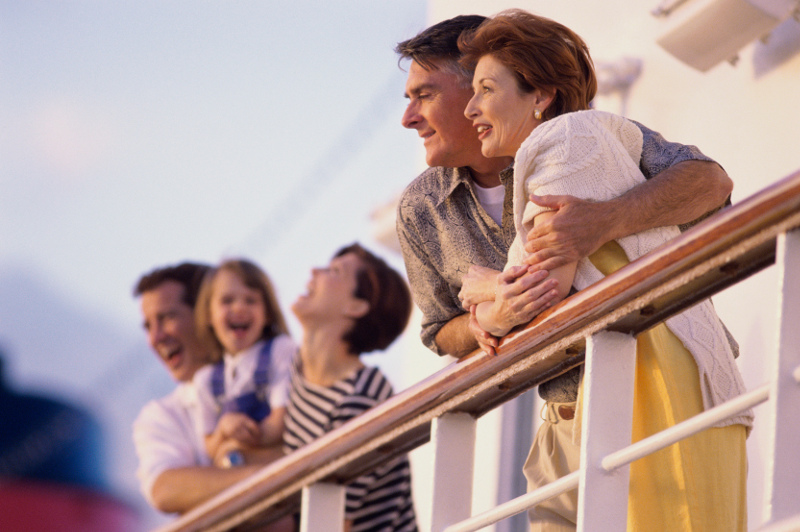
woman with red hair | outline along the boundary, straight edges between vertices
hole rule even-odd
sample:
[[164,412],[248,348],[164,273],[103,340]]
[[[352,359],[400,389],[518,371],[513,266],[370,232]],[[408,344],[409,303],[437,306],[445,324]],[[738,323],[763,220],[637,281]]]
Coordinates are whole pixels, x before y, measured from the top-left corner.
[[[514,157],[514,214],[517,236],[505,268],[523,264],[525,235],[535,225],[554,214],[528,200],[529,195],[571,195],[587,200],[607,201],[618,196],[645,180],[638,166],[642,157],[642,133],[631,120],[589,108],[598,87],[588,47],[578,35],[559,23],[519,10],[508,10],[489,20],[459,42],[466,66],[474,69],[473,96],[464,113],[477,129],[485,157]],[[746,433],[752,425],[752,412],[746,412],[631,464],[628,530],[746,530]],[[633,438],[635,442],[741,394],[744,388],[725,329],[708,299],[638,336],[634,397]],[[575,403],[546,403],[546,419],[534,442],[525,469],[530,491],[578,468],[581,402],[580,387]],[[559,299],[566,297],[573,286],[579,291],[680,234],[675,226],[650,230],[608,242],[588,258],[553,269],[548,274],[558,281]],[[577,495],[574,490],[540,505],[529,512],[532,530],[575,530]],[[493,294],[474,286],[471,310],[483,330],[500,337],[518,324]]]

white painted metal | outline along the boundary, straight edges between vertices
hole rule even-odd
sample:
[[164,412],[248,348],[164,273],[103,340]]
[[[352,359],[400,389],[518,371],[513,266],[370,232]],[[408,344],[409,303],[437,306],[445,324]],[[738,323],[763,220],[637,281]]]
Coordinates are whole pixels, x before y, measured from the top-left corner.
[[433,420],[431,428],[431,443],[434,447],[434,468],[432,498],[431,532],[439,532],[449,524],[468,518],[471,513],[472,490],[475,448],[476,418],[464,413],[448,413]]
[[602,460],[602,466],[606,471],[611,471],[670,445],[676,442],[700,432],[720,421],[749,409],[768,400],[770,389],[769,385],[764,385],[758,388],[673,426],[661,432],[632,444],[626,448],[610,454]]
[[[660,433],[630,445],[603,458],[600,466],[606,471],[612,471],[685,438],[702,431],[720,421],[767,401],[769,397],[770,385],[764,385],[724,404],[718,406],[670,428]],[[578,485],[580,472],[577,471],[535,491],[513,499],[492,509],[450,526],[443,532],[468,532],[475,531],[526,510],[547,499],[574,488]]]
[[800,478],[800,461],[797,456],[800,445],[800,388],[794,374],[800,362],[800,273],[800,229],[779,236],[777,241],[776,262],[779,274],[779,295],[780,299],[778,323],[778,354],[771,376],[771,400],[768,421],[770,427],[769,434],[771,438],[766,473],[765,523],[780,521],[797,515],[800,504],[797,485]]
[[794,517],[775,522],[765,527],[759,528],[757,532],[797,532],[800,528],[800,513]]
[[316,483],[309,486],[304,487],[302,491],[302,500],[300,532],[344,532],[345,487],[337,484],[323,483]]
[[629,482],[629,466],[623,466],[611,471],[604,470],[600,463],[606,455],[631,444],[631,437],[636,341],[634,337],[622,333],[603,331],[588,338],[583,387],[583,403],[581,435],[581,463],[578,508],[578,532],[589,530],[589,523],[602,523],[605,530],[625,530],[627,519],[627,505]]
[[443,532],[472,532],[524,511],[550,498],[577,487],[579,483],[580,471],[575,471],[545,486],[509,501],[492,509],[447,527]]

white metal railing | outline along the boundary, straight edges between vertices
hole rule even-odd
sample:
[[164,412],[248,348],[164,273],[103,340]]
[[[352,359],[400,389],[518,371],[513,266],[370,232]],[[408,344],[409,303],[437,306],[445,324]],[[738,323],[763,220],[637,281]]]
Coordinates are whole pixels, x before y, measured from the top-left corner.
[[[629,463],[769,398],[770,441],[764,523],[770,531],[796,530],[800,508],[796,487],[800,474],[800,431],[795,428],[800,415],[800,233],[800,187],[800,171],[711,218],[664,246],[573,296],[505,338],[494,358],[477,352],[435,374],[307,446],[274,463],[163,528],[163,532],[183,530],[227,530],[237,525],[254,526],[296,509],[302,492],[302,531],[341,531],[344,483],[385,460],[432,440],[435,455],[431,532],[477,530],[576,486],[579,490],[579,530],[590,530],[584,523],[603,523],[603,530],[624,530],[626,521]],[[779,341],[770,383],[630,446],[635,335],[679,311],[760,270],[776,261],[780,279]],[[586,342],[581,469],[551,484],[477,516],[470,516],[475,425],[477,417],[530,388],[583,362],[580,350],[571,347]]]

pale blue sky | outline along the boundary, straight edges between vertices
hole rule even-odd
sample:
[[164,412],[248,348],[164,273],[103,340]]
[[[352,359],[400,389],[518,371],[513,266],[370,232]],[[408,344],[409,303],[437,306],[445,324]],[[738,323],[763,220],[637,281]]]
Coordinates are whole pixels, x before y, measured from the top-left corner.
[[[310,266],[324,263],[336,249],[357,239],[385,254],[370,238],[369,213],[378,205],[391,200],[421,169],[419,138],[400,126],[405,75],[397,66],[393,45],[425,28],[426,2],[323,1],[32,1],[0,0],[0,281],[23,287],[29,281],[63,302],[64,312],[80,316],[87,330],[59,331],[49,308],[28,308],[24,290],[1,292],[21,299],[0,302],[0,342],[11,358],[10,371],[18,384],[67,393],[81,401],[96,402],[92,383],[104,381],[106,393],[113,385],[103,376],[126,374],[129,367],[161,380],[155,358],[129,360],[142,341],[138,305],[130,293],[138,275],[156,266],[188,259],[216,262],[224,256],[243,255],[258,261],[274,279],[285,307],[304,288]],[[135,403],[170,383],[128,390],[126,401]]]
[[[329,158],[333,146],[344,146],[336,165],[313,177],[322,194],[309,204],[297,206],[304,219],[319,214],[327,227],[365,218],[359,195],[372,205],[385,199],[411,178],[417,164],[415,134],[400,128],[403,77],[392,50],[396,42],[424,26],[424,2],[178,2],[24,2],[0,2],[0,136],[0,224],[0,267],[12,263],[33,266],[76,299],[110,313],[124,312],[121,322],[128,322],[129,287],[135,275],[156,263],[187,258],[214,260],[227,253],[254,253],[272,266],[267,250],[257,249],[265,230],[280,232],[269,243],[286,241],[300,220],[281,220],[278,226],[265,228],[271,211],[289,195],[300,199],[304,181]],[[315,232],[306,235],[303,247],[338,244]],[[379,115],[359,116],[375,98],[381,102]],[[326,204],[343,195],[354,199],[327,212]],[[341,239],[353,238],[343,227]],[[292,269],[305,266],[297,257]],[[366,157],[375,165],[358,164]]]

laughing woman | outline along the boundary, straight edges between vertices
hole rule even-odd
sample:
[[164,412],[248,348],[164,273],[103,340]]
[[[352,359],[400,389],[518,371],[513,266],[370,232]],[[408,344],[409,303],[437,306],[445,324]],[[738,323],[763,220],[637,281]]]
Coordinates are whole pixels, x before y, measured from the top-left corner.
[[[356,243],[338,250],[326,268],[313,268],[307,294],[299,296],[291,308],[304,330],[298,355],[292,365],[291,388],[284,435],[284,450],[288,453],[307,445],[392,396],[392,386],[379,368],[365,365],[360,358],[361,353],[384,350],[400,335],[407,325],[412,307],[410,292],[403,278],[381,259]],[[417,532],[417,527],[411,492],[410,466],[406,455],[386,461],[346,485],[345,530],[349,532]]]
[[[484,157],[514,157],[514,213],[517,237],[510,251],[507,267],[523,264],[525,235],[535,225],[554,214],[527,200],[530,195],[570,195],[589,200],[611,200],[645,180],[638,167],[642,154],[642,133],[634,123],[622,117],[589,109],[598,85],[587,46],[577,34],[556,22],[517,9],[499,14],[460,41],[466,67],[474,68],[474,96],[464,112],[478,130]],[[746,530],[746,434],[753,421],[749,411],[632,464],[629,497],[628,530]],[[723,327],[708,299],[638,336],[632,440],[637,441],[743,393],[744,387]],[[530,491],[578,468],[579,432],[581,395],[575,405],[547,404],[548,417],[536,437],[524,470]],[[572,285],[580,291],[679,234],[678,227],[663,227],[609,242],[588,258],[548,272],[556,280],[563,299]],[[531,530],[575,530],[577,495],[575,490],[530,510]],[[519,323],[509,322],[493,299],[487,297],[471,309],[483,330],[501,337]],[[557,413],[565,406],[577,415],[561,418]]]

